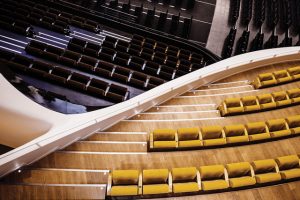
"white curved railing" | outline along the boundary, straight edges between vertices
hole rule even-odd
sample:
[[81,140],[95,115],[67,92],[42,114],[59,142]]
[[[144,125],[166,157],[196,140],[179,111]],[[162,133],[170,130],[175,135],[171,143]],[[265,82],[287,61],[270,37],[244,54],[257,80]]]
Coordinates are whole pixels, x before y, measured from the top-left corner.
[[[156,105],[168,100],[173,97],[200,86],[223,79],[231,75],[266,65],[282,62],[300,60],[300,47],[284,48],[265,50],[249,53],[237,56],[224,60],[171,81],[155,88],[125,102],[106,108],[88,113],[72,115],[64,115],[57,113],[51,111],[51,119],[61,116],[59,122],[52,121],[52,128],[46,133],[28,143],[21,146],[7,153],[0,156],[0,177],[23,166],[34,162],[39,159],[56,150],[61,149],[78,140],[87,137],[99,130],[103,130],[117,123],[121,120],[128,118],[135,115]],[[31,101],[31,107],[39,107],[38,111],[29,113],[32,115],[37,116],[44,112],[49,114],[49,110]],[[14,98],[18,100],[18,104],[22,105],[25,98],[23,94],[19,93]],[[2,105],[0,99],[0,109]],[[2,85],[3,79],[0,79]]]

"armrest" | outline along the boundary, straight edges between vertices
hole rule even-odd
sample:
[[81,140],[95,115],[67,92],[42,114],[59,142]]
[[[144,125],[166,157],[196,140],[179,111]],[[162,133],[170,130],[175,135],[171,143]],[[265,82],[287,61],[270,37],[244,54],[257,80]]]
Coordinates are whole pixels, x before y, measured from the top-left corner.
[[169,172],[168,181],[169,189],[169,193],[173,192],[172,191],[173,184],[172,181],[172,176],[171,172]]
[[197,171],[197,173],[196,177],[199,190],[202,190],[201,179],[200,173],[198,169]]
[[108,176],[107,191],[107,195],[110,196],[111,195],[112,181],[112,172],[110,171]]
[[150,149],[153,148],[154,148],[153,134],[154,133],[150,133],[149,136],[149,141]]
[[142,195],[142,174],[140,171],[139,175],[138,184],[138,195]]

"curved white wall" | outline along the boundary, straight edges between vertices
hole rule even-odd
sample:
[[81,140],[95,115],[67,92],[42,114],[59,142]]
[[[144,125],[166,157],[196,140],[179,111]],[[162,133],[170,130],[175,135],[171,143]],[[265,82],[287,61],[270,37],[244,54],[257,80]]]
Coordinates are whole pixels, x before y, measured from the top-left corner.
[[[23,134],[31,134],[24,131],[27,129],[35,133],[31,136],[41,135],[41,136],[5,154],[0,156],[0,177],[24,165],[29,164],[54,151],[60,149],[77,140],[88,136],[99,130],[103,130],[119,122],[120,120],[128,118],[149,108],[194,88],[209,83],[225,78],[231,75],[266,65],[294,60],[300,60],[299,52],[300,47],[288,47],[290,48],[273,49],[249,53],[227,59],[171,81],[144,93],[125,102],[106,108],[88,113],[76,115],[64,115],[49,110],[33,102],[19,92],[5,80],[0,76],[1,89],[0,108],[5,108],[7,114],[14,118],[13,114],[17,114],[20,123],[16,129],[16,123],[9,123],[13,128],[15,134],[10,136],[17,137]],[[5,94],[5,101],[1,101],[3,92],[12,94],[10,95]],[[1,115],[2,119],[6,120],[5,115]],[[6,130],[11,130],[7,125]],[[9,100],[13,98],[13,102]]]

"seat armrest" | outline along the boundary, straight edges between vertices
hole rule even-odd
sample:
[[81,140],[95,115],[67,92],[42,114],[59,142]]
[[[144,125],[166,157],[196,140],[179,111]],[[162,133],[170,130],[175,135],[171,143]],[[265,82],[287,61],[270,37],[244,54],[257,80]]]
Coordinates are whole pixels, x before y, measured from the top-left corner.
[[112,181],[112,172],[110,171],[108,176],[107,191],[107,195],[110,196],[111,195]]

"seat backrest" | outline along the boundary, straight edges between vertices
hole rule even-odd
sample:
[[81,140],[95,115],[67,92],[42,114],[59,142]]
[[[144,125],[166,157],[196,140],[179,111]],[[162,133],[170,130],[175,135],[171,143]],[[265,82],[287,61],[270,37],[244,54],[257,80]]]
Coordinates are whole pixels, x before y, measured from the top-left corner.
[[285,130],[286,128],[286,124],[284,123],[286,123],[284,119],[275,119],[273,120],[269,120],[267,121],[267,125],[269,129],[269,131],[274,131]]
[[245,126],[241,124],[236,124],[238,125],[229,125],[224,127],[224,131],[226,136],[229,137],[236,136],[240,136],[245,135]]
[[175,140],[175,138],[176,130],[170,129],[157,129],[153,131],[153,137],[154,141],[168,141]]
[[289,126],[289,128],[293,128],[300,127],[300,115],[295,115],[297,116],[292,116],[287,118],[286,120]]
[[280,170],[286,170],[294,168],[299,168],[299,159],[297,155],[289,155],[291,156],[277,157],[275,160]]
[[273,98],[271,94],[261,94],[263,95],[258,95],[257,98],[260,104],[272,103],[270,102],[272,102],[272,98]]
[[281,78],[288,77],[288,75],[287,70],[278,70],[280,71],[276,71],[272,74],[274,74],[275,78]]
[[241,99],[241,100],[244,106],[257,105],[256,98],[256,96],[247,96],[242,98]]
[[228,108],[233,107],[240,107],[240,99],[238,98],[228,98],[224,100],[224,102]]
[[273,77],[272,73],[265,73],[263,74],[259,74],[258,77],[261,81],[266,81],[274,79],[273,78]]
[[222,127],[220,126],[206,126],[208,127],[203,127],[199,130],[201,130],[202,138],[205,139],[214,139],[221,138],[222,136]]
[[266,127],[265,122],[253,122],[255,123],[250,123],[246,124],[246,128],[248,132],[249,135],[256,134],[265,133],[266,131]]
[[181,128],[177,130],[178,135],[178,139],[181,141],[190,140],[195,140],[199,139],[199,132],[200,132],[199,128]]
[[291,75],[296,75],[300,74],[300,66],[296,66],[298,67],[292,67],[288,69],[288,71],[290,74]]
[[180,182],[195,181],[197,176],[197,169],[194,167],[189,167],[185,168],[172,168],[172,172],[171,170],[172,176],[172,181],[175,182]]
[[276,92],[272,93],[273,96],[275,101],[279,101],[286,100],[287,99],[287,95],[285,91],[279,91],[281,92]]
[[300,89],[299,88],[295,88],[295,89],[288,90],[287,93],[290,98],[296,98],[300,97]]
[[269,159],[265,160],[261,160],[253,161],[251,164],[254,170],[255,174],[259,174],[271,172],[276,172],[276,165],[277,165],[274,159]]
[[228,173],[228,177],[230,178],[241,177],[247,176],[251,176],[251,168],[250,163],[246,162],[239,162],[241,163],[237,163],[227,164],[226,167]]
[[168,183],[168,179],[169,173],[168,169],[151,169],[147,170],[143,170],[143,184],[159,184]]
[[138,183],[139,175],[139,171],[137,170],[113,170],[112,173],[112,184],[115,185],[137,185]]
[[225,169],[224,165],[213,165],[211,166],[201,166],[199,169],[201,180],[201,181],[210,180],[224,179],[225,178],[224,169]]

